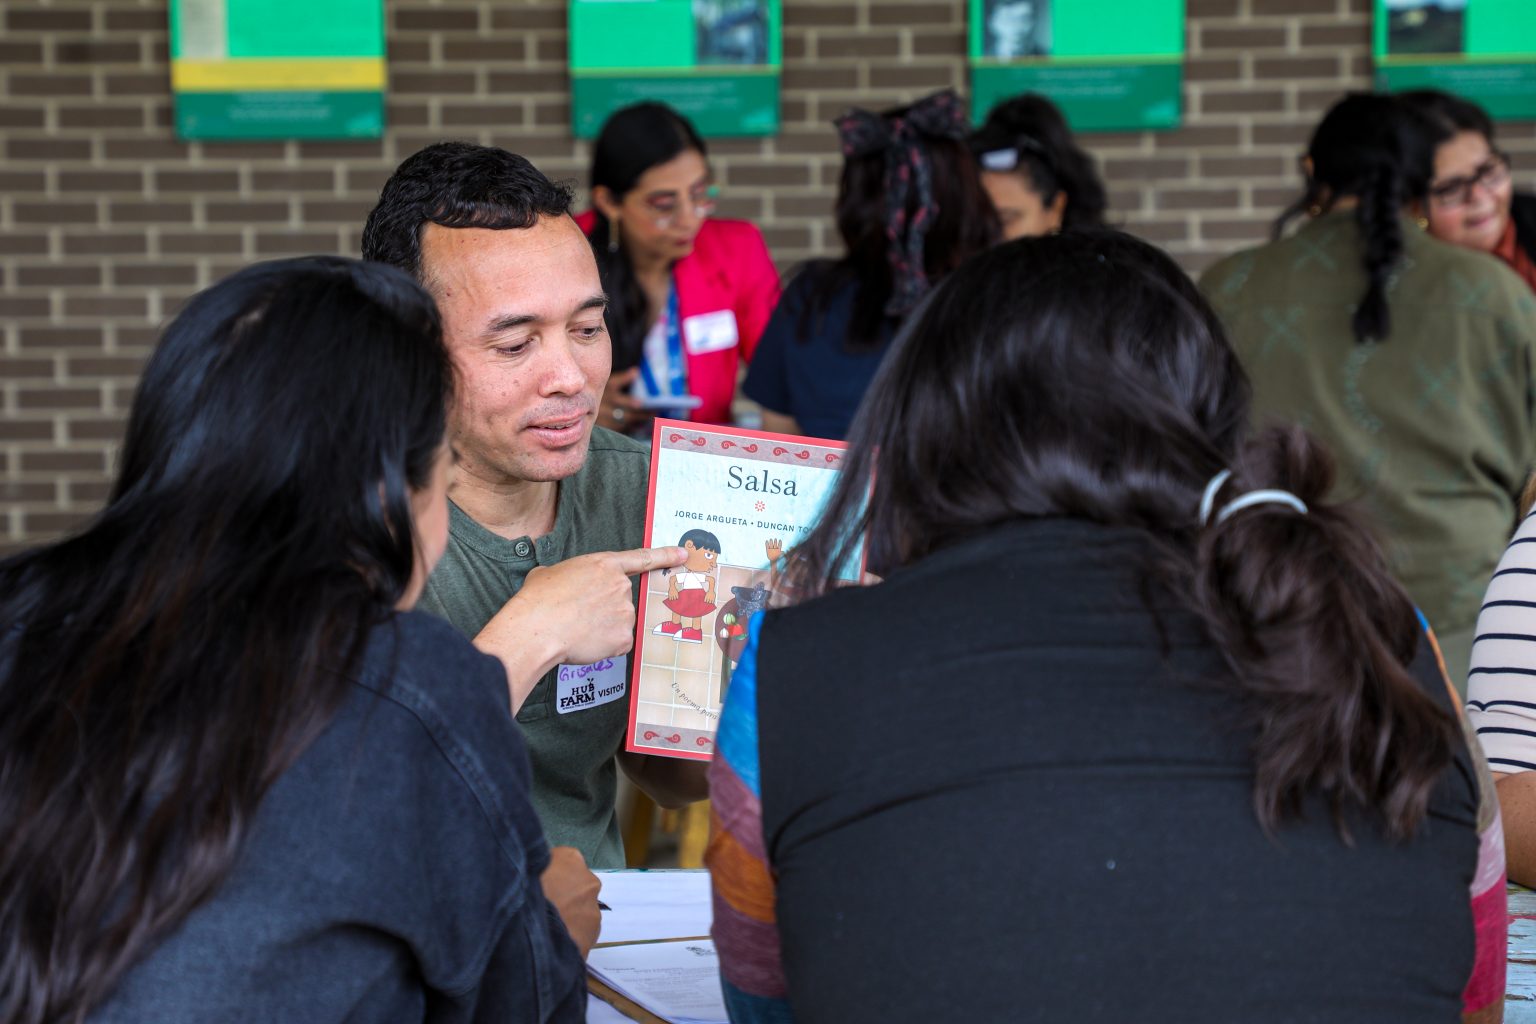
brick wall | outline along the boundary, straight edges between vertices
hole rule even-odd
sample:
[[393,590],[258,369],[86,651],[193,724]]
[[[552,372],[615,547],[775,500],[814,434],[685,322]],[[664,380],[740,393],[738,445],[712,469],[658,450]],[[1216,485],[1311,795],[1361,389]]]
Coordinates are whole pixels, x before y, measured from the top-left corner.
[[[392,167],[415,149],[444,137],[468,138],[519,150],[555,177],[583,178],[587,151],[567,134],[565,4],[556,0],[389,0],[390,128],[384,140],[355,143],[181,144],[170,131],[165,0],[3,0],[0,4],[0,494],[0,551],[54,536],[93,512],[103,500],[139,368],[161,324],[189,294],[251,260],[312,252],[356,253],[361,223]],[[1294,159],[1317,115],[1343,90],[1368,83],[1368,0],[1190,0],[1185,127],[1173,132],[1089,136],[1109,180],[1114,218],[1173,251],[1191,269],[1261,236],[1269,219],[1299,188]],[[713,143],[723,214],[757,220],[782,267],[836,247],[828,215],[839,162],[828,120],[848,104],[893,105],[938,87],[965,87],[963,0],[785,0],[783,131],[772,139]],[[1520,164],[1536,167],[1536,128],[1526,123],[1500,129]]]

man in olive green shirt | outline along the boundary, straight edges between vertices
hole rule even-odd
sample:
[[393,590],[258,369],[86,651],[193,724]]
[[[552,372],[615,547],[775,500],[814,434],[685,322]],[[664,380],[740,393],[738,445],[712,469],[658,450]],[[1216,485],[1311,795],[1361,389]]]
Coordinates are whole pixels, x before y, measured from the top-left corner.
[[1326,442],[1339,464],[1341,497],[1361,497],[1403,585],[1437,632],[1452,678],[1463,691],[1481,598],[1516,522],[1516,499],[1536,456],[1536,419],[1533,415],[1533,364],[1536,358],[1536,304],[1524,283],[1496,259],[1434,240],[1407,217],[1402,218],[1403,254],[1387,290],[1392,329],[1385,339],[1358,342],[1350,319],[1367,286],[1360,235],[1351,209],[1318,216],[1289,238],[1224,259],[1202,275],[1201,286],[1221,317],[1252,382],[1257,424],[1294,420]]
[[589,244],[570,214],[570,190],[553,184],[524,159],[500,149],[443,142],[406,159],[386,184],[364,230],[363,255],[412,272],[433,295],[442,315],[444,338],[456,374],[448,434],[458,459],[451,498],[449,547],[428,583],[420,606],[444,616],[507,666],[512,706],[528,744],[535,788],[531,796],[552,844],[576,846],[594,868],[625,867],[615,811],[616,759],[633,781],[663,806],[675,806],[707,795],[703,764],[623,753],[628,711],[629,651],[635,626],[636,573],[681,564],[681,548],[641,549],[649,459],[644,447],[593,425],[612,359],[603,315],[607,303]]

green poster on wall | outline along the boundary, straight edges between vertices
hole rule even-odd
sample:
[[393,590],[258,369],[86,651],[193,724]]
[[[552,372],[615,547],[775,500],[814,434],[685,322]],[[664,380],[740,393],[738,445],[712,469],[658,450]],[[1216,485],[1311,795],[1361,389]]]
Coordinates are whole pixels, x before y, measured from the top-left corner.
[[770,135],[778,130],[781,53],[781,0],[572,0],[569,12],[573,131],[578,138],[592,138],[613,110],[644,99],[665,102],[683,114],[706,136]]
[[969,0],[969,43],[973,115],[979,122],[996,102],[1027,91],[1043,93],[1059,105],[1075,130],[1084,131],[1176,128],[1181,118],[1185,19],[1185,0]]
[[1494,118],[1511,119],[1536,118],[1536,3],[1531,0],[1375,0],[1373,39],[1377,86],[1391,91],[1431,87],[1459,94],[1484,106]]
[[184,139],[366,138],[382,135],[384,118],[385,61],[383,0],[170,0],[171,69],[177,133]]

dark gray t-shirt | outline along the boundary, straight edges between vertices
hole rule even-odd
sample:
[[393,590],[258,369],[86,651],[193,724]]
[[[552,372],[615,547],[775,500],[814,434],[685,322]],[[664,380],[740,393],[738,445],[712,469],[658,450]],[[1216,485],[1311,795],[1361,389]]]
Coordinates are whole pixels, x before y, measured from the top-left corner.
[[329,726],[266,793],[232,872],[218,891],[149,952],[90,1017],[91,1024],[268,1024],[360,1024],[581,1021],[585,1012],[584,968],[579,953],[543,895],[538,878],[550,860],[547,846],[530,804],[528,763],[507,705],[504,669],[435,617],[414,612],[399,614],[375,630],[353,689]]
[[[450,505],[450,535],[447,549],[427,584],[419,607],[445,618],[465,635],[472,638],[521,587],[531,568],[594,552],[642,547],[650,451],[645,445],[600,428],[593,430],[587,461],[579,472],[560,482],[555,526],[545,537],[508,539],[483,528],[456,506]],[[578,847],[594,869],[626,867],[615,807],[617,776],[615,754],[621,749],[628,720],[629,660],[621,657],[597,672],[562,680],[559,668],[541,678],[516,716],[529,750],[533,772],[533,801],[552,844]]]

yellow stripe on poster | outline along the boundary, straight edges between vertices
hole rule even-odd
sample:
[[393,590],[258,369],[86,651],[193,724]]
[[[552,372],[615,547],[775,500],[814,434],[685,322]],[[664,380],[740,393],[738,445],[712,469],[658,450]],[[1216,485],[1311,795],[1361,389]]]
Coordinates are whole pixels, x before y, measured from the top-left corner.
[[385,61],[381,58],[243,58],[226,60],[175,60],[172,64],[173,89],[183,92],[278,91],[382,91],[386,83]]

